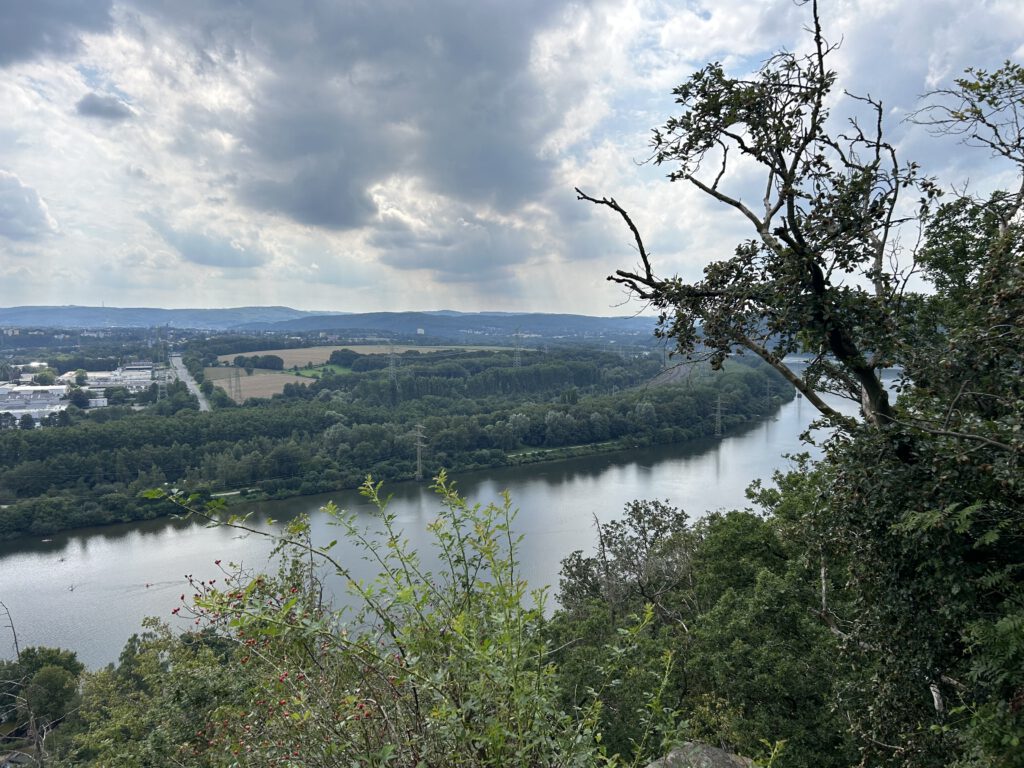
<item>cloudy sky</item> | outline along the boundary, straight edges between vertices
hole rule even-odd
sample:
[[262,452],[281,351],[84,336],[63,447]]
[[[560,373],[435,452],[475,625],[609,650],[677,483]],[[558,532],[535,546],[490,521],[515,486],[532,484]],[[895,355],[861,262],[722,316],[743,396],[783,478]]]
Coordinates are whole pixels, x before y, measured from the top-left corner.
[[[650,130],[672,113],[671,88],[708,60],[721,60],[733,75],[747,74],[775,50],[805,46],[807,11],[788,0],[625,0],[582,2],[535,0],[0,0],[0,306],[31,304],[191,307],[270,305],[341,311],[424,309],[564,311],[606,315],[637,311],[603,276],[633,262],[628,235],[609,212],[575,200],[573,187],[618,198],[642,227],[660,272],[695,277],[710,258],[726,254],[746,232],[735,218],[664,178],[665,170],[644,165]],[[902,120],[923,94],[973,66],[989,68],[1024,57],[1024,3],[1015,0],[821,0],[826,34],[843,45],[832,61],[847,89],[883,99],[899,149],[948,183],[985,185],[997,170],[981,155],[932,138]]]

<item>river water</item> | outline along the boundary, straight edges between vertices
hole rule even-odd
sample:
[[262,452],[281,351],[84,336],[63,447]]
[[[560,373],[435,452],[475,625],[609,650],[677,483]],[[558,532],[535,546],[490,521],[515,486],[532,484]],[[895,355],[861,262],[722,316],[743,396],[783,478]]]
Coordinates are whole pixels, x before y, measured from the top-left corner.
[[[270,545],[266,539],[223,528],[208,528],[199,523],[167,519],[117,526],[75,530],[47,541],[23,540],[0,545],[0,600],[8,606],[21,646],[44,645],[74,649],[85,664],[93,668],[115,661],[128,636],[139,630],[142,618],[153,615],[184,624],[170,614],[187,588],[186,573],[200,579],[223,578],[215,561],[240,563],[249,568],[267,570]],[[473,501],[494,502],[506,488],[519,511],[514,528],[524,537],[519,551],[521,567],[532,587],[557,586],[560,560],[575,550],[594,551],[594,521],[615,519],[628,501],[639,498],[666,500],[696,518],[710,510],[746,507],[745,488],[756,478],[770,479],[773,472],[791,465],[784,456],[809,449],[798,438],[817,413],[803,398],[784,403],[772,418],[737,435],[678,446],[664,446],[528,466],[459,474],[455,479],[461,492]],[[254,504],[254,523],[263,525],[268,517],[280,520],[300,512],[312,513],[314,542],[322,545],[340,536],[318,509],[330,499],[371,523],[376,513],[355,491]],[[392,495],[391,508],[412,545],[428,550],[427,523],[436,517],[439,505],[427,485],[409,482],[386,488]],[[333,554],[362,577],[373,573],[343,541]],[[4,615],[0,612],[0,658],[13,658],[15,646]]]

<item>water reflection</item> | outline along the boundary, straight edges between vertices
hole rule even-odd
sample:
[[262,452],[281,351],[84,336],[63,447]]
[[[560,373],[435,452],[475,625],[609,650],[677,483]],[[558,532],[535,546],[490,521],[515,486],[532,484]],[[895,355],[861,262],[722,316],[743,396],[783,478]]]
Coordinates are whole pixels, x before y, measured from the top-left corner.
[[[235,562],[252,569],[267,569],[271,545],[267,539],[222,528],[211,529],[194,520],[162,519],[130,524],[82,530],[52,537],[52,541],[26,540],[0,545],[0,597],[11,610],[22,646],[40,644],[73,648],[91,668],[114,661],[127,638],[147,615],[169,616],[184,588],[186,573],[202,579],[223,577],[214,561]],[[626,503],[637,498],[666,500],[694,517],[708,510],[747,506],[744,492],[749,483],[789,464],[782,456],[807,449],[798,438],[816,412],[799,399],[782,406],[773,419],[721,440],[706,439],[685,445],[646,448],[572,459],[556,463],[459,474],[455,479],[461,492],[477,503],[500,502],[502,492],[508,489],[519,512],[515,528],[524,538],[520,557],[522,571],[533,585],[557,585],[560,560],[574,550],[592,551],[595,543],[594,520],[608,521],[618,516]],[[314,542],[324,545],[340,533],[319,510],[328,500],[357,514],[368,525],[377,520],[376,510],[354,490],[320,496],[245,505],[252,524],[265,529],[270,518],[283,522],[300,513],[311,514]],[[387,488],[400,527],[430,568],[432,561],[426,524],[438,515],[438,500],[424,484],[398,483]],[[375,571],[343,540],[333,554],[360,577],[371,577]],[[0,633],[0,657],[11,657],[14,649],[7,636]]]

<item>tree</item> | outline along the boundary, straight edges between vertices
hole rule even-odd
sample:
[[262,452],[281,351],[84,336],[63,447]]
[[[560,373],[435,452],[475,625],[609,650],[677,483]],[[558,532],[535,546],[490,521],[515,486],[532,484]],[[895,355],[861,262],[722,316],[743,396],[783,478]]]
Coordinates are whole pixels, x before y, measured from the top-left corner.
[[68,399],[71,404],[83,409],[89,407],[89,395],[83,390],[76,386],[69,389],[68,395]]
[[35,420],[31,414],[25,413],[20,418],[18,422],[19,428],[23,430],[31,430],[35,428]]
[[84,665],[79,661],[75,652],[70,650],[41,646],[30,646],[21,650],[18,661],[23,672],[29,676],[33,675],[45,666],[55,666],[65,669],[73,675],[78,676],[84,669]]
[[[966,145],[988,149],[992,154],[1016,164],[1019,170],[1024,170],[1024,126],[1021,121],[1024,116],[1024,68],[1020,65],[1006,60],[1003,66],[993,72],[972,68],[967,69],[964,77],[957,78],[952,86],[934,91],[930,96],[930,103],[914,115],[917,121],[931,127],[936,134],[959,136]],[[1024,175],[1013,194],[1014,204],[1007,212],[1009,218],[1003,217],[1004,226],[1008,224],[1024,202]]]
[[[609,278],[660,310],[659,334],[674,339],[680,351],[688,355],[704,350],[715,367],[736,349],[755,352],[794,385],[833,425],[851,425],[822,399],[821,392],[832,392],[860,402],[866,421],[880,427],[895,417],[878,369],[893,362],[905,274],[890,265],[898,250],[895,236],[902,222],[896,211],[902,195],[917,189],[925,204],[937,193],[934,184],[920,177],[916,164],[902,164],[883,134],[881,101],[847,95],[841,106],[860,107],[868,116],[851,118],[845,130],[837,130],[829,119],[836,76],[825,64],[836,46],[825,42],[815,0],[812,6],[813,51],[805,55],[783,52],[771,57],[750,80],[728,77],[720,64],[708,64],[673,91],[683,113],[653,132],[653,162],[675,166],[668,178],[689,183],[711,198],[737,211],[752,226],[755,236],[736,247],[734,257],[708,265],[703,280],[688,285],[678,278],[658,278],[637,226],[614,199],[592,197],[577,189],[579,199],[614,209],[630,228],[642,263],[638,270],[619,270]],[[760,172],[761,206],[748,203],[751,189],[725,189],[736,168]],[[801,375],[783,361],[785,354],[800,351],[817,355]]]
[[45,665],[34,674],[24,690],[24,704],[26,711],[34,721],[37,728],[44,732],[50,730],[54,724],[66,716],[77,690],[77,677],[63,667],[55,665]]
[[109,387],[104,389],[104,396],[107,400],[109,405],[121,405],[130,401],[131,395],[125,387],[117,386],[119,387]]
[[343,348],[331,352],[329,359],[330,364],[346,367],[350,367],[353,362],[361,357],[359,353],[351,349]]
[[73,708],[78,688],[78,678],[84,668],[73,652],[55,648],[33,646],[19,650],[16,661],[0,662],[0,723],[13,723],[16,731],[31,738],[41,765],[47,735]]
[[[732,351],[752,351],[778,370],[846,435],[830,444],[823,462],[779,479],[781,491],[759,496],[803,565],[802,590],[817,582],[817,599],[804,606],[835,640],[841,663],[833,705],[842,714],[865,766],[1020,766],[1024,733],[1024,586],[1024,535],[1021,527],[1024,400],[1020,361],[1024,356],[1024,68],[1010,63],[993,72],[970,70],[916,116],[939,133],[958,135],[1017,166],[1015,186],[980,200],[963,196],[936,208],[938,188],[912,164],[901,164],[882,134],[882,103],[870,98],[836,98],[815,2],[811,4],[814,47],[809,55],[778,54],[750,80],[730,79],[716,63],[707,66],[674,91],[683,112],[653,133],[653,162],[673,164],[670,179],[689,183],[747,219],[755,233],[730,258],[710,264],[698,283],[657,276],[636,224],[615,200],[578,193],[580,199],[613,209],[632,230],[641,265],[609,277],[660,310],[660,331],[688,355],[704,354],[718,367]],[[707,634],[709,651],[753,627],[744,617],[759,615],[776,588],[765,578],[763,595],[733,601],[713,631]],[[935,290],[930,296],[905,292],[908,270],[898,268],[898,232],[905,225],[917,228],[913,259]],[[899,403],[890,402],[878,376],[881,365],[902,364],[906,374]],[[865,423],[841,418],[820,396],[827,391],[859,401]],[[756,206],[748,189],[727,189],[738,168],[762,172]],[[834,130],[828,113],[837,106],[866,109],[870,121],[851,119],[844,130]],[[789,369],[782,356],[797,351],[816,355],[803,375]],[[900,219],[906,194],[917,195],[917,215]]]
[[[668,651],[676,659],[663,691],[663,701],[673,703],[677,719],[685,721],[687,738],[710,742],[750,756],[762,751],[764,743],[787,742],[779,766],[815,768],[851,765],[850,740],[829,701],[836,670],[835,641],[806,609],[804,598],[809,585],[792,565],[796,554],[775,523],[748,512],[713,513],[691,526],[682,511],[654,501],[628,503],[621,520],[598,525],[599,548],[594,558],[575,552],[563,562],[559,599],[564,609],[556,613],[548,627],[567,707],[599,695],[605,744],[628,759],[645,726],[635,713],[642,710],[649,676],[657,674]],[[617,639],[645,612],[649,619],[626,661],[609,654]],[[613,669],[615,684],[605,684]]]

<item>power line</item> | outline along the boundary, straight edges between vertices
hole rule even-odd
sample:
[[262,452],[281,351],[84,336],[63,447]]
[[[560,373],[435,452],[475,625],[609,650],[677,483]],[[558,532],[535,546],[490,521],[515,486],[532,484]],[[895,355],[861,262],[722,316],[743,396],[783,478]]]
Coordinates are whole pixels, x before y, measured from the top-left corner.
[[389,345],[388,360],[388,376],[391,383],[397,385],[397,362],[394,344]]
[[236,366],[232,371],[229,381],[228,395],[237,403],[242,403],[242,397],[240,373]]
[[168,372],[165,368],[158,372],[154,372],[158,387],[157,401],[167,399],[168,395],[167,386],[167,380]]
[[415,480],[420,482],[423,478],[422,450],[426,447],[424,429],[426,428],[421,424],[416,424],[414,433],[416,452],[416,467]]

